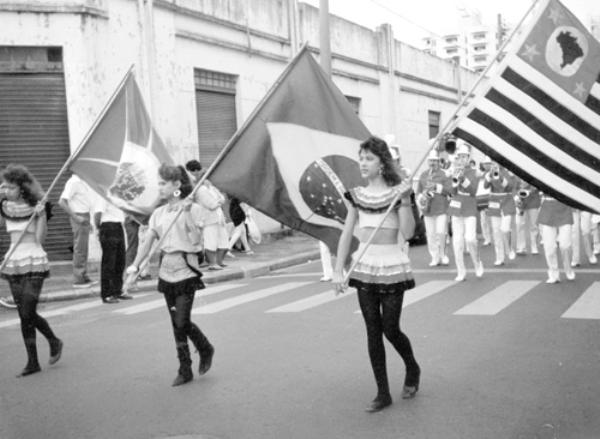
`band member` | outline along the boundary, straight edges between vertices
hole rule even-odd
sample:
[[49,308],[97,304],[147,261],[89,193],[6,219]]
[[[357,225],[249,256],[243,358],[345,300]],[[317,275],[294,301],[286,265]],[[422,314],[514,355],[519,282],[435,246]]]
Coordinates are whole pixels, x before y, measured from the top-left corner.
[[516,208],[512,193],[514,185],[514,178],[505,169],[494,163],[489,171],[484,175],[484,186],[490,189],[490,193],[488,209],[488,216],[490,217],[496,258],[494,265],[498,266],[504,264],[505,253],[511,260],[515,258],[515,252],[511,250],[510,238],[513,219],[516,213]]
[[452,171],[452,196],[449,204],[448,215],[451,215],[452,237],[453,247],[457,272],[456,281],[463,281],[466,276],[466,270],[464,262],[464,252],[465,244],[475,268],[476,277],[482,277],[484,270],[483,265],[480,259],[476,231],[478,213],[477,208],[476,193],[478,185],[478,178],[475,170],[468,166],[470,153],[468,147],[462,142],[456,147],[454,167]]
[[541,203],[540,191],[532,185],[519,178],[517,185],[517,191],[514,197],[517,208],[516,225],[517,223],[517,254],[525,254],[527,246],[526,231],[529,230],[529,235],[531,254],[538,255],[538,249],[537,245],[538,237],[538,227],[537,222],[538,214]]
[[483,237],[483,246],[489,246],[492,241],[491,222],[487,212],[489,204],[489,197],[490,189],[485,187],[484,186],[484,179],[482,178],[491,168],[492,161],[488,156],[484,156],[480,163],[479,172],[476,174],[480,177],[478,187],[476,194],[482,237]]
[[448,200],[451,190],[451,181],[440,168],[440,164],[439,157],[436,151],[432,150],[428,157],[428,161],[429,169],[421,174],[417,187],[417,201],[424,217],[424,222],[426,230],[428,250],[430,254],[431,258],[430,266],[445,265],[450,263],[445,251],[447,232],[447,220]]
[[544,194],[542,200],[538,217],[546,261],[548,266],[548,278],[546,283],[557,283],[560,281],[557,249],[557,240],[561,253],[563,266],[567,280],[575,280],[575,273],[571,267],[572,251],[572,230],[573,218],[572,209],[564,204],[549,196]]
[[573,209],[573,217],[572,240],[573,253],[572,257],[571,266],[576,267],[580,265],[581,242],[583,244],[583,248],[589,263],[593,265],[597,263],[597,259],[593,252],[592,231],[592,213],[588,211]]

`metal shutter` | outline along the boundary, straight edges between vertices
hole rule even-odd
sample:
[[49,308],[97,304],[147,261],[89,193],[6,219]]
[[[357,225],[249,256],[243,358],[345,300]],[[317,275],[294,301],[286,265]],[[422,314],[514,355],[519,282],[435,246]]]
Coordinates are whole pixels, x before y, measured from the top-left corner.
[[221,92],[202,90],[196,90],[196,104],[198,123],[198,137],[200,160],[204,168],[208,167],[213,161],[228,141],[236,131],[235,95]]
[[[16,163],[26,165],[46,190],[70,154],[64,78],[62,73],[0,73],[0,168],[9,163]],[[69,248],[72,244],[72,234],[67,214],[56,204],[69,175],[64,175],[48,198],[54,206],[54,216],[48,224],[48,236],[44,246],[51,260],[71,259]],[[0,233],[0,251],[3,255],[8,246],[9,238],[3,229]]]

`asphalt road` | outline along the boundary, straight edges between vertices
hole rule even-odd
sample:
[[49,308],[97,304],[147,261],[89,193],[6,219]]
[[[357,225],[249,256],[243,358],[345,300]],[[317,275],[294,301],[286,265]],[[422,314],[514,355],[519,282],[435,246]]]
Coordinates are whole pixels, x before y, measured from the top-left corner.
[[402,327],[410,337],[423,372],[420,392],[414,400],[404,401],[400,397],[404,372],[402,362],[387,344],[389,375],[395,404],[381,413],[367,414],[362,409],[376,394],[366,350],[366,335],[354,292],[333,300],[330,284],[319,282],[319,263],[302,265],[259,278],[212,285],[196,297],[194,319],[217,347],[212,371],[180,388],[169,387],[178,367],[168,315],[158,293],[139,294],[135,300],[114,305],[100,304],[98,299],[46,304],[41,309],[66,345],[60,363],[47,367],[47,343],[38,335],[43,371],[30,377],[14,379],[26,360],[15,312],[0,312],[0,438],[150,438],[183,437],[211,439],[272,438],[445,438],[588,439],[600,437],[600,318],[598,269],[589,266],[578,269],[576,281],[547,286],[542,256],[521,257],[498,270],[488,270],[481,280],[470,273],[465,282],[453,283],[454,272],[444,268],[428,269],[423,247],[411,250],[419,288],[406,293]]

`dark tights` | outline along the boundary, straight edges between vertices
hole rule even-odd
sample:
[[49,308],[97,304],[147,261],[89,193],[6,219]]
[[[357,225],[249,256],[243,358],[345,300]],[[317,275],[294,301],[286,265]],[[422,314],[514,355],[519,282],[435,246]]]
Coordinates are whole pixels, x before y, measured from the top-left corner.
[[365,321],[368,341],[368,351],[378,389],[378,396],[389,395],[389,387],[386,366],[386,356],[383,338],[384,335],[394,347],[404,361],[406,368],[406,373],[405,385],[410,386],[415,385],[415,381],[418,380],[419,368],[414,356],[410,341],[406,335],[400,330],[400,321],[404,292],[392,293],[380,293],[371,289],[358,288],[358,295],[359,303]]
[[9,282],[11,292],[17,307],[21,323],[21,329],[24,341],[36,339],[36,328],[49,340],[57,339],[54,334],[47,321],[37,313],[37,307],[39,296],[44,280],[44,278],[25,275],[23,276],[13,276]]
[[205,350],[209,342],[199,328],[191,320],[191,310],[193,305],[194,297],[193,293],[182,294],[168,293],[164,293],[166,303],[170,314],[175,340],[177,346],[187,345],[188,336],[198,350]]

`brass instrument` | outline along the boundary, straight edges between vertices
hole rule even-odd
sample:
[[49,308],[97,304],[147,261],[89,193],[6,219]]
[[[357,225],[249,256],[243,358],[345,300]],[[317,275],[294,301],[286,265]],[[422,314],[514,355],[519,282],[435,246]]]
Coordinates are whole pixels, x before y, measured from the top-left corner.
[[419,206],[422,213],[428,213],[431,205],[431,202],[435,195],[434,191],[427,189],[431,185],[433,184],[433,171],[429,169],[428,173],[428,177],[426,181],[425,189],[417,198],[417,202]]
[[524,215],[524,211],[525,199],[528,198],[532,191],[525,189],[525,184],[526,184],[522,179],[520,183],[520,188],[515,197],[514,197],[517,210],[519,215]]
[[453,172],[452,178],[452,182],[455,186],[456,185],[460,184],[464,179],[464,174],[465,170],[464,166],[459,166],[461,167],[456,167]]

